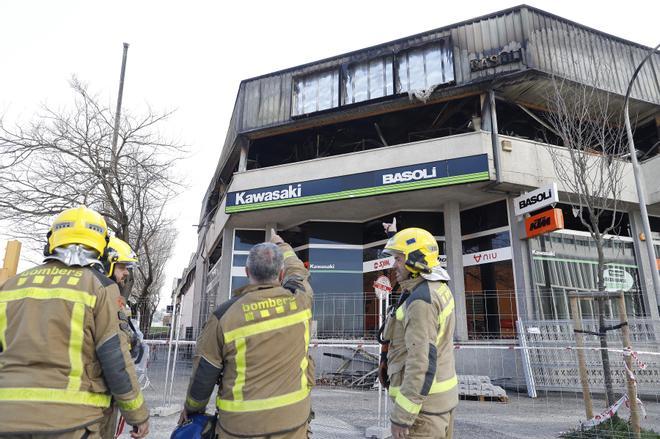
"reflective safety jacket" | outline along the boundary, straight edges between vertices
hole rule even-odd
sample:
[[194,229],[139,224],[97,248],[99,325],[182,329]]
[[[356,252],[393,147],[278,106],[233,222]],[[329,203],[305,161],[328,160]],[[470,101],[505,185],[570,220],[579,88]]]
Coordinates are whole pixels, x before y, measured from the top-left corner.
[[446,413],[458,405],[458,385],[454,362],[453,339],[455,325],[454,300],[446,282],[426,281],[421,276],[401,282],[402,294],[398,304],[389,313],[383,335],[389,341],[388,360],[388,375],[390,380],[389,395],[395,401],[390,421],[401,426],[412,426],[419,412],[434,414]]
[[216,383],[220,384],[216,403],[219,410],[218,429],[235,436],[253,437],[288,432],[305,424],[311,415],[310,392],[314,382],[313,364],[308,352],[312,311],[312,290],[308,282],[309,273],[288,244],[279,244],[284,256],[285,275],[282,284],[249,285],[234,292],[231,299],[218,307],[210,317],[197,341],[197,350],[193,364],[194,369],[187,395],[185,406],[189,413],[204,411]]
[[125,337],[119,333],[117,298],[119,294],[116,284],[99,272],[87,267],[70,267],[58,261],[50,261],[45,264],[21,273],[7,281],[0,289],[0,435],[8,433],[52,433],[73,430],[99,421],[113,396],[128,423],[135,425],[148,420],[148,412],[138,385]]

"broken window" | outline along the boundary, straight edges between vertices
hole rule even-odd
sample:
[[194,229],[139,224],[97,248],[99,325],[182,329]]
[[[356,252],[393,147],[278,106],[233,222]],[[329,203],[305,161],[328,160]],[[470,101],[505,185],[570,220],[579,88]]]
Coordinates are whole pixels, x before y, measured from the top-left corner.
[[294,78],[293,81],[293,95],[292,116],[297,116],[312,113],[337,107],[339,106],[338,98],[339,74],[338,70],[331,70]]
[[397,88],[397,93],[401,93],[416,90],[426,90],[431,87],[452,82],[454,81],[453,58],[453,52],[447,40],[443,41],[407,51],[397,55],[397,71],[398,75]]
[[393,74],[392,57],[389,56],[352,64],[346,68],[343,80],[342,89],[342,104],[346,105],[392,95],[394,87],[393,80]]

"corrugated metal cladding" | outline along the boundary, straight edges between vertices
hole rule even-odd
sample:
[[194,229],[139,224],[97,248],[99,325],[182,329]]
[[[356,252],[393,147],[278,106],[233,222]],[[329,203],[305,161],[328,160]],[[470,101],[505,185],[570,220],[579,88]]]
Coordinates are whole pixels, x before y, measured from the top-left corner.
[[[453,26],[429,32],[394,42],[243,82],[237,103],[242,114],[239,131],[242,132],[291,122],[292,87],[292,77],[333,68],[337,69],[346,64],[388,54],[395,54],[403,50],[444,38],[450,37],[453,48],[454,69],[456,87],[483,80],[496,75],[531,68],[581,82],[593,84],[596,78],[600,87],[623,95],[635,67],[646,54],[643,48],[528,7],[519,7]],[[660,70],[660,57],[656,55],[640,73],[632,93],[632,97],[660,105],[660,86],[657,81]],[[516,50],[521,50],[522,60],[481,70],[472,71],[469,61]]]
[[[648,50],[607,35],[589,30],[569,22],[545,15],[539,11],[524,9],[521,14],[526,36],[526,59],[528,67],[550,73],[583,83],[594,85],[606,90],[624,95],[635,68],[647,54]],[[655,54],[641,70],[631,92],[631,97],[660,105],[660,86],[658,79],[660,55]]]

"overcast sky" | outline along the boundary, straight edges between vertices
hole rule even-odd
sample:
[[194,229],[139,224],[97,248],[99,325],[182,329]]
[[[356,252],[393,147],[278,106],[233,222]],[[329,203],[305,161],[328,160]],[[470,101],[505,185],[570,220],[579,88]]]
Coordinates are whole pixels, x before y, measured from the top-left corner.
[[[72,103],[67,81],[74,74],[87,83],[114,109],[123,42],[130,42],[124,96],[124,107],[137,114],[148,105],[157,110],[177,109],[167,128],[167,134],[188,145],[192,156],[176,169],[187,180],[188,188],[171,207],[177,218],[178,238],[169,268],[161,307],[167,303],[173,278],[180,276],[196,246],[196,228],[202,199],[219,158],[240,80],[444,26],[517,5],[514,1],[384,1],[353,0],[349,1],[185,1],[1,0],[0,5],[0,111],[6,121],[29,120],[43,102],[56,107]],[[602,31],[649,46],[660,43],[658,24],[660,1],[530,0],[528,4]],[[5,243],[0,229],[0,256],[4,254]],[[24,259],[20,268],[27,268],[32,264]]]

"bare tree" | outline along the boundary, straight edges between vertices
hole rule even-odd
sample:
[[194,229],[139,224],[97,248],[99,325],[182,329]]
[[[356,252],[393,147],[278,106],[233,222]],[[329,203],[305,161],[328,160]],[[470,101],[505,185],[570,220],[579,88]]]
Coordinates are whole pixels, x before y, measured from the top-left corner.
[[[576,216],[588,231],[596,247],[598,259],[596,284],[598,291],[606,291],[604,272],[607,263],[604,248],[607,235],[617,229],[623,184],[623,177],[627,161],[625,157],[627,147],[620,100],[616,101],[612,94],[604,91],[598,86],[602,77],[593,77],[591,85],[579,84],[553,77],[547,99],[548,111],[543,116],[563,147],[547,146],[556,174],[565,187],[570,202],[576,210]],[[598,300],[598,313],[601,350],[608,406],[614,402],[611,374],[606,337],[603,333],[605,326],[605,300]]]
[[72,109],[56,109],[44,106],[32,121],[22,126],[10,127],[0,118],[0,221],[11,225],[10,234],[32,242],[32,247],[42,244],[50,219],[64,209],[80,204],[84,204],[102,213],[114,235],[130,243],[140,257],[141,265],[135,277],[137,300],[151,303],[143,309],[152,311],[141,315],[149,322],[158,296],[157,290],[163,281],[163,266],[170,255],[174,240],[170,230],[168,239],[162,239],[164,232],[172,229],[172,220],[166,215],[165,208],[181,186],[172,172],[173,166],[184,154],[181,146],[162,137],[158,129],[166,124],[171,113],[156,114],[150,110],[138,117],[125,112],[121,119],[117,149],[113,155],[112,146],[114,114],[108,107],[100,104],[98,97],[90,95],[86,85],[74,78],[70,82],[75,97]]

